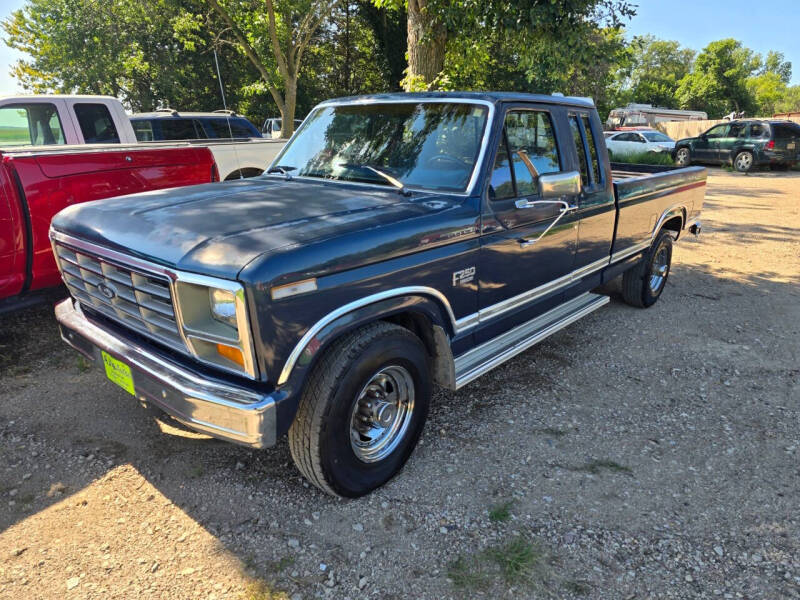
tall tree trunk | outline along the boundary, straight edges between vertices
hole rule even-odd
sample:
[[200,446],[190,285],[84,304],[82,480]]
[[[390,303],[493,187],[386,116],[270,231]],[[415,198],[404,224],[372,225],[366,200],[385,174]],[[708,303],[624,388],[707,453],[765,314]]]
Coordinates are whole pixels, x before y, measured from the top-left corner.
[[289,138],[294,132],[294,121],[296,109],[297,93],[297,75],[288,78],[285,82],[286,89],[284,95],[285,102],[280,108],[282,119],[281,138]]
[[445,49],[447,34],[445,26],[437,18],[435,12],[427,10],[429,0],[408,0],[407,30],[409,65],[409,74],[406,84],[406,90],[421,83],[427,86],[433,82],[444,68]]

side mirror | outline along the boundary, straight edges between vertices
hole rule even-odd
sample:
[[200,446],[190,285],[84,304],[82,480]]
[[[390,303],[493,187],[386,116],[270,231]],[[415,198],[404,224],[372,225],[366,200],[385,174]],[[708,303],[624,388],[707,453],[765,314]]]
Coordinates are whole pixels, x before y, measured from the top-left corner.
[[581,193],[582,187],[581,177],[579,171],[570,171],[566,172],[551,173],[539,176],[538,181],[538,191],[540,199],[551,199],[577,195]]

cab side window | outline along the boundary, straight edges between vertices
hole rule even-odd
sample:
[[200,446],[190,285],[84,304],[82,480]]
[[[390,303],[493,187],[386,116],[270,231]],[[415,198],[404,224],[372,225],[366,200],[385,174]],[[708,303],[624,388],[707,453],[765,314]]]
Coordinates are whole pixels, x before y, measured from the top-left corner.
[[589,148],[591,159],[591,169],[593,176],[592,182],[595,184],[601,184],[602,180],[601,171],[598,158],[599,154],[592,130],[591,123],[587,114],[582,114],[581,117],[583,123],[587,144]]
[[65,144],[64,135],[55,105],[47,103],[22,104],[8,105],[0,108],[0,143],[5,146],[48,145],[56,145]]
[[713,138],[719,138],[726,137],[729,125],[725,124],[721,124],[712,128],[705,133],[706,137],[710,139]]
[[733,138],[744,138],[746,133],[747,125],[746,123],[732,123],[730,127],[729,131],[726,137]]
[[544,111],[526,110],[514,110],[506,114],[503,138],[498,149],[489,190],[490,199],[501,199],[522,196],[531,196],[538,193],[538,177],[543,174],[561,171],[560,158],[550,114]]
[[100,143],[120,143],[120,139],[109,110],[105,105],[92,103],[79,103],[74,105],[74,109],[85,143],[89,144]]
[[[578,119],[576,115],[570,115],[569,120],[576,152],[578,156],[582,183],[582,187],[586,187],[590,184],[587,166],[588,162]],[[623,134],[615,137],[614,139],[621,141],[624,136],[630,134]]]

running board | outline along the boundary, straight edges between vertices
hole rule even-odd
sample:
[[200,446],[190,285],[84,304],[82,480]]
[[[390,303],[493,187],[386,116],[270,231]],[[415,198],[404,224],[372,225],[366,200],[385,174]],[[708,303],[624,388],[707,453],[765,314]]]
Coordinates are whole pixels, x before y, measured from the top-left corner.
[[585,293],[552,309],[546,313],[516,327],[501,335],[455,358],[456,390],[543,340],[549,336],[606,304],[610,301],[610,297],[591,293]]

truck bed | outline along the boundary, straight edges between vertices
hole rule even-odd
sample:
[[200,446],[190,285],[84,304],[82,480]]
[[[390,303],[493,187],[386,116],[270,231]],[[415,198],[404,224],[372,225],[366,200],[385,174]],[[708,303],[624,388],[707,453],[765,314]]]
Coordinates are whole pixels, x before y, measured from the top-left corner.
[[698,219],[703,203],[707,171],[704,167],[678,167],[655,165],[639,165],[611,162],[611,170],[615,200],[619,213],[611,257],[622,258],[627,252],[634,253],[649,245],[653,233],[657,231],[666,220],[680,218],[682,230]]

